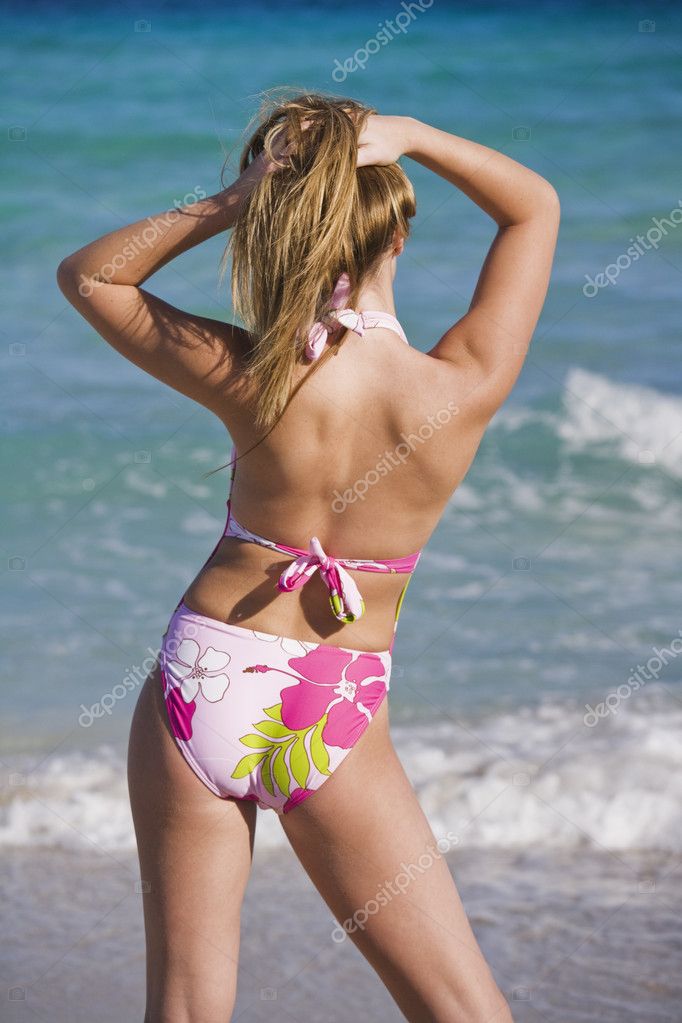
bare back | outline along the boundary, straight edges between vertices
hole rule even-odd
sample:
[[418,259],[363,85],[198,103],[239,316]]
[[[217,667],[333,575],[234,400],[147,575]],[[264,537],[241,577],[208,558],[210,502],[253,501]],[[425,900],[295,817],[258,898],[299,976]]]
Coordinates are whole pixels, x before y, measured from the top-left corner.
[[[403,344],[392,331],[376,327],[361,338],[349,331],[340,347],[313,372],[301,366],[299,379],[309,374],[280,421],[261,443],[253,427],[253,405],[236,387],[222,417],[240,453],[232,499],[233,514],[247,528],[288,546],[306,548],[313,534],[334,557],[384,559],[400,557],[419,551],[432,533],[447,502],[472,461],[483,431],[467,402],[466,383],[452,365]],[[273,584],[286,562],[274,552],[227,537],[186,593],[186,603],[200,613],[262,631],[309,640],[325,640],[362,649],[387,649],[392,634],[397,600],[406,581],[403,576],[354,573],[368,606],[361,621],[342,625],[329,614],[327,595],[319,577],[295,593],[280,594]]]

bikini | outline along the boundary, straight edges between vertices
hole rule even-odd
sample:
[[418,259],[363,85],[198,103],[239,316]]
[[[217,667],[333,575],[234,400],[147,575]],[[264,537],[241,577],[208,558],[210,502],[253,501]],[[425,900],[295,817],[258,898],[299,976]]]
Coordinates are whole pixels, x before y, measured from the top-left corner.
[[[160,673],[170,728],[184,757],[200,779],[220,798],[254,800],[261,808],[286,813],[317,791],[353,748],[370,723],[389,690],[393,643],[409,577],[397,601],[392,642],[387,650],[375,653],[322,643],[299,641],[222,622],[194,612],[181,598],[164,633],[160,654]],[[310,539],[308,551],[283,545],[249,530],[236,520],[231,509],[237,454],[233,446],[226,526],[206,564],[210,561],[224,537],[234,537],[292,557],[276,583],[280,592],[291,592],[303,586],[318,571],[328,591],[332,613],[341,623],[355,622],[366,608],[358,587],[348,571],[412,574],[422,552],[396,559],[378,560],[336,558],[326,553],[316,536]],[[319,357],[330,334],[346,327],[362,337],[366,330],[379,326],[391,329],[409,344],[397,319],[386,312],[356,312],[343,306],[350,290],[346,274],[341,276],[332,298],[332,315],[313,324],[305,351],[310,361]]]

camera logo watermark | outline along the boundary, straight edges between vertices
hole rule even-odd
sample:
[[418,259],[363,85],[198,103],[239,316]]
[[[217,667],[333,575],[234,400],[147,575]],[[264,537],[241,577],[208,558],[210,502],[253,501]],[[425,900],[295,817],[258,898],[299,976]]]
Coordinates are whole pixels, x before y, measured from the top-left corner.
[[359,69],[364,69],[370,57],[393,40],[399,33],[404,34],[418,15],[429,9],[433,4],[434,0],[419,0],[419,2],[409,2],[403,0],[400,11],[396,14],[394,19],[388,19],[379,25],[379,31],[362,46],[355,51],[353,55],[345,59],[343,63],[336,59],[332,77],[336,83],[341,83],[351,74]]
[[189,206],[205,198],[207,193],[197,185],[194,190],[186,195],[182,200],[175,200],[172,206],[176,208],[156,217],[147,217],[148,226],[140,233],[126,240],[127,244],[112,259],[110,263],[105,263],[94,276],[89,277],[81,273],[81,282],[78,288],[79,295],[83,298],[89,298],[98,284],[111,282],[116,271],[121,269],[145,249],[151,248],[161,235],[180,218],[179,208]]
[[356,480],[352,486],[340,493],[337,488],[334,492],[334,499],[331,506],[334,512],[339,514],[358,499],[363,501],[368,490],[396,468],[405,463],[418,444],[423,444],[433,437],[434,433],[448,423],[459,411],[459,407],[451,400],[445,408],[441,409],[434,415],[429,415],[426,422],[421,424],[417,432],[407,434],[403,431],[400,435],[402,439],[392,451],[385,451],[375,465],[362,477]]
[[632,243],[625,252],[620,254],[614,262],[607,265],[601,273],[596,274],[593,278],[585,274],[586,282],[581,290],[586,298],[591,298],[596,296],[600,290],[614,284],[622,272],[628,269],[648,251],[657,249],[662,239],[667,236],[668,230],[674,228],[682,223],[682,200],[678,200],[678,208],[673,208],[667,216],[661,219],[654,217],[652,221],[653,226],[643,235],[639,235],[628,240]]

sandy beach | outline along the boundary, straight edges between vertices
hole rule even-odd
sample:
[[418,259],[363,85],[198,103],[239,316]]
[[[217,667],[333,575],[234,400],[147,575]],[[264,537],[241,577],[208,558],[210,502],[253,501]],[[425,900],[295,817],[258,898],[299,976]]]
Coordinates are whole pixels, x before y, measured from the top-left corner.
[[[506,854],[464,851],[447,855],[478,938],[510,1003],[516,1023],[562,1020],[613,1023],[673,1023],[681,1018],[682,982],[678,968],[682,952],[680,858],[653,854],[617,857],[587,851],[548,859],[537,853]],[[5,951],[5,981],[12,991],[1,1017],[9,1023],[31,1020],[55,1023],[142,1021],[144,1009],[144,943],[140,886],[133,855],[99,856],[46,850],[5,854],[2,881],[8,896],[2,907],[2,932],[15,934]],[[257,851],[244,907],[237,1005],[232,1019],[245,1023],[308,1018],[330,1023],[349,1023],[355,1019],[392,1023],[404,1018],[351,940],[333,941],[334,920],[289,849]]]

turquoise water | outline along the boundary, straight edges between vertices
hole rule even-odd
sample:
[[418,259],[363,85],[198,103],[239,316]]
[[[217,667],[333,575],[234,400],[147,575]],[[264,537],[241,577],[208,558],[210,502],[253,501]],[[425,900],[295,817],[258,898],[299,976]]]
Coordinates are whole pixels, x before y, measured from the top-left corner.
[[[0,844],[6,854],[7,984],[26,985],[26,1000],[8,1001],[8,1020],[26,1016],[67,1023],[90,1019],[94,991],[102,1021],[143,1016],[141,908],[127,897],[137,870],[125,778],[125,742],[145,658],[155,652],[173,606],[216,542],[224,520],[227,476],[201,477],[228,458],[229,438],[210,414],[127,363],[90,330],[60,295],[54,276],[60,258],[101,233],[168,207],[197,186],[212,193],[263,88],[289,83],[353,95],[387,113],[406,113],[501,149],[550,178],[562,197],[563,219],[550,291],[527,364],[509,402],[492,423],[474,465],[425,551],[402,612],[390,692],[395,745],[436,835],[457,834],[456,874],[470,918],[519,1022],[679,1020],[680,989],[672,960],[679,949],[679,808],[682,797],[681,581],[682,383],[679,304],[682,245],[679,124],[682,111],[682,9],[669,4],[450,4],[436,0],[397,30],[401,4],[216,4],[122,3],[6,4],[0,44],[5,92],[0,205],[3,226],[2,409],[2,723],[0,727]],[[326,910],[306,887],[320,918],[309,926],[302,881],[274,815],[259,814],[257,854],[268,865],[247,898],[239,1018],[270,1019],[258,987],[277,985],[279,1009],[345,1023],[350,1014],[392,1020],[380,983],[353,960],[318,959],[330,930]],[[493,230],[469,200],[416,164],[403,161],[417,188],[418,214],[397,275],[397,311],[413,344],[426,349],[465,311]],[[216,274],[225,239],[214,239],[165,268],[148,286],[169,301],[207,316],[231,316],[229,299]],[[378,32],[390,40],[339,83],[333,71],[360,63]],[[611,263],[612,284],[584,291]]]
[[[422,759],[438,721],[447,758],[467,749],[472,772],[488,778],[490,750],[531,763],[550,756],[575,731],[589,756],[609,755],[609,784],[591,793],[595,822],[606,805],[641,790],[632,843],[674,845],[668,807],[654,798],[680,764],[681,673],[675,657],[592,733],[583,723],[584,703],[597,704],[678,634],[682,593],[679,564],[682,457],[682,376],[678,353],[682,228],[675,226],[591,298],[582,287],[680,204],[681,12],[665,7],[488,4],[470,9],[435,2],[340,84],[331,75],[402,9],[397,5],[315,7],[252,5],[236,11],[204,3],[191,10],[174,4],[9,8],[2,45],[8,101],[2,142],[6,181],[1,196],[6,260],[2,347],[5,522],[3,530],[4,720],[0,748],[8,765],[28,754],[55,776],[99,744],[123,748],[135,695],[126,695],[89,729],[78,724],[79,714],[117,686],[156,646],[178,597],[213,547],[222,525],[227,475],[201,476],[228,459],[228,437],[210,414],[123,361],[67,305],[54,282],[58,260],[98,234],[164,208],[194,188],[217,191],[222,160],[234,149],[261,89],[284,83],[351,94],[387,113],[406,113],[504,150],[549,178],[561,194],[563,221],[550,293],[526,367],[510,401],[493,422],[469,476],[452,501],[420,564],[401,617],[392,694],[394,722],[414,739],[415,780],[431,779],[432,764]],[[414,344],[425,349],[466,309],[492,230],[486,216],[443,181],[405,160],[416,187],[419,213],[397,276],[397,313]],[[207,316],[230,316],[229,297],[216,278],[225,239],[215,239],[165,268],[148,286],[166,299]],[[651,746],[650,773],[626,779],[620,769],[645,742]],[[452,806],[452,776],[433,795],[434,814]],[[560,779],[577,800],[584,780],[572,777],[567,754]],[[601,838],[624,842],[631,811],[624,805],[618,828]],[[655,19],[655,31],[638,30],[645,18]],[[490,843],[508,833],[499,821]]]

